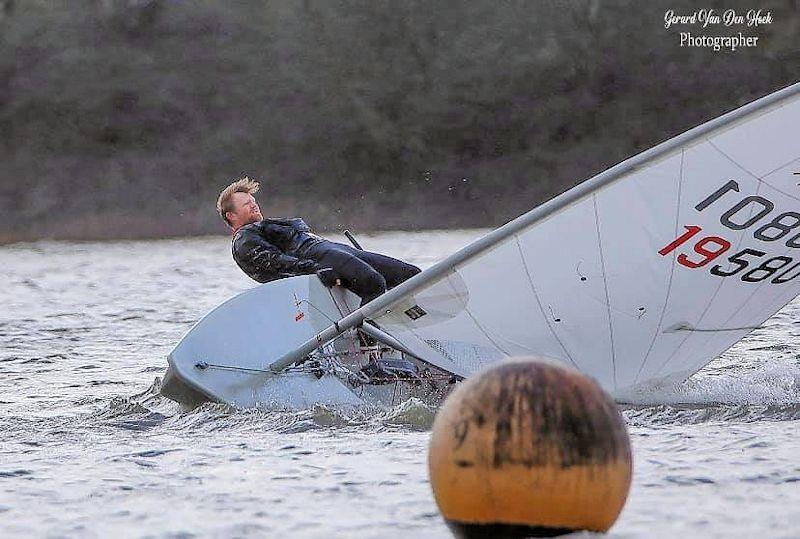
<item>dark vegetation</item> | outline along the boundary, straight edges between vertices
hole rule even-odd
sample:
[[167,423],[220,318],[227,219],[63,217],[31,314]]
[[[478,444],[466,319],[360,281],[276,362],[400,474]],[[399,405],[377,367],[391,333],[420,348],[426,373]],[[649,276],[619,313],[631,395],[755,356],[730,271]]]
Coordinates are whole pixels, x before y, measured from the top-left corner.
[[[52,238],[121,238],[216,233],[225,231],[212,206],[221,187],[244,172],[263,181],[262,203],[268,215],[300,216],[319,229],[416,229],[498,225],[621,160],[704,121],[797,80],[800,66],[800,1],[792,0],[753,2],[638,2],[622,0],[480,1],[381,0],[345,1],[75,0],[0,0],[0,241]],[[678,29],[663,29],[664,10],[689,13],[701,7],[772,10],[774,23],[754,29],[708,29],[710,35],[742,33],[761,36],[758,48],[730,52],[678,47]]]

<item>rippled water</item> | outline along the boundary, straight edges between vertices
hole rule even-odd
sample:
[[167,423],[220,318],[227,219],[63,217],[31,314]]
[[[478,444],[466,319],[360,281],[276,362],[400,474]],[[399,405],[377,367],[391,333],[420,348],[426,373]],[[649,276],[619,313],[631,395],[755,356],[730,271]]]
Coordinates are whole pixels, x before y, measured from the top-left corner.
[[[103,243],[37,243],[0,248],[0,303],[0,536],[130,536],[448,537],[427,483],[426,448],[435,410],[411,401],[390,410],[367,409],[348,412],[319,408],[297,412],[266,410],[239,411],[212,404],[187,413],[158,395],[158,378],[164,374],[166,354],[191,324],[212,307],[252,284],[232,263],[226,238]],[[796,301],[674,393],[658,397],[658,404],[625,408],[634,447],[635,471],[631,496],[610,537],[800,537],[800,324],[800,305]],[[479,231],[399,233],[360,238],[366,246],[426,266],[476,237]]]

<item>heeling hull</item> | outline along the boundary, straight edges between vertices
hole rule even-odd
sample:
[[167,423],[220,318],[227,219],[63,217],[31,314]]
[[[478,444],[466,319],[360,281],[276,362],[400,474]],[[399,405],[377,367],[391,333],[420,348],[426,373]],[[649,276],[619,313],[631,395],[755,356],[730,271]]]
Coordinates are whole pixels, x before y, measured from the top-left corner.
[[294,373],[278,375],[249,386],[242,386],[243,390],[234,394],[227,394],[224,399],[204,393],[179,376],[171,366],[165,375],[161,388],[162,395],[181,404],[186,408],[192,409],[207,402],[219,402],[243,408],[264,407],[272,407],[280,409],[307,409],[316,405],[321,405],[338,408],[345,407],[357,407],[374,405],[386,407],[393,406],[412,398],[416,398],[431,404],[439,404],[449,392],[452,385],[445,383],[435,385],[397,382],[375,385],[353,386],[333,375],[325,375],[318,377],[309,373]]
[[[228,300],[210,312],[193,326],[168,356],[169,369],[162,385],[162,394],[191,408],[207,401],[221,402],[240,407],[269,406],[304,408],[317,404],[347,406],[368,404],[391,405],[402,399],[413,397],[434,400],[443,390],[428,383],[397,382],[383,385],[359,385],[330,374],[290,371],[273,374],[268,371],[268,363],[313,336],[332,321],[340,319],[358,306],[360,298],[340,287],[329,289],[324,287],[315,276],[301,276],[276,281],[250,289]],[[364,362],[355,332],[347,332],[326,346],[327,353],[337,353],[351,363]],[[430,367],[418,362],[421,369]]]
[[228,392],[223,395],[211,395],[199,390],[170,367],[162,384],[161,394],[189,408],[194,408],[206,402],[220,402],[242,408],[249,408],[261,406],[295,409],[304,409],[320,404],[334,407],[363,405],[366,401],[354,393],[337,378],[330,375],[325,375],[319,378],[309,373],[300,373],[284,374],[253,382],[239,384],[238,391]]
[[161,383],[160,391],[162,396],[166,397],[182,405],[187,408],[192,409],[207,402],[214,402],[216,399],[186,382],[176,372],[174,368],[170,365],[167,370]]
[[[168,359],[170,367],[163,384],[162,394],[191,407],[206,401],[215,401],[242,407],[269,406],[304,408],[318,404],[332,405],[393,404],[413,396],[435,403],[450,390],[444,372],[433,369],[438,375],[435,383],[414,384],[403,382],[381,385],[355,385],[335,376],[325,375],[320,378],[308,372],[284,372],[277,375],[267,372],[270,361],[315,335],[333,320],[338,320],[353,310],[360,302],[356,296],[340,288],[328,290],[315,277],[301,276],[258,286],[230,299],[209,313],[192,328],[170,354]],[[487,363],[512,356],[539,356],[565,360],[552,353],[546,346],[515,350],[509,354],[488,355],[487,350],[468,341],[481,331],[476,328],[457,342],[440,343],[438,348],[430,344],[441,329],[453,336],[446,328],[418,328],[412,333],[406,327],[385,323],[384,328],[417,352],[435,354],[431,359],[442,365],[457,363],[463,366],[462,373],[468,376]],[[341,334],[327,349],[362,359],[355,334],[351,331]],[[447,318],[451,310],[460,314],[472,298],[463,293],[459,302],[450,302],[436,312],[420,295],[417,299],[432,313]],[[642,387],[629,385],[615,388],[604,385],[618,400],[629,402],[636,399]],[[593,365],[581,364],[582,370],[589,375],[607,370],[609,358],[599,353],[592,358]],[[657,381],[663,384],[678,382],[692,374],[691,369],[666,373]],[[428,364],[418,362],[421,368],[430,368]]]
[[[332,376],[317,377],[308,373],[284,373],[273,375],[267,372],[270,359],[292,349],[298,343],[312,336],[321,328],[346,314],[334,300],[333,294],[313,276],[301,276],[273,282],[250,289],[228,300],[210,312],[194,325],[168,356],[169,369],[162,388],[164,395],[185,405],[193,406],[206,401],[215,401],[243,407],[270,404],[299,408],[315,404],[357,404],[362,401],[340,381]],[[337,290],[344,303],[357,305],[357,296]],[[340,338],[337,346],[347,346],[346,338]]]

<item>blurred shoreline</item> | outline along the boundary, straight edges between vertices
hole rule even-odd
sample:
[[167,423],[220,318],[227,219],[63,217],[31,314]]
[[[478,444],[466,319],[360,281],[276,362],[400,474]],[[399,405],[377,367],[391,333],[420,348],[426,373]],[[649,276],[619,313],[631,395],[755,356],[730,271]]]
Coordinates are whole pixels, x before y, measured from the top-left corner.
[[[726,51],[681,47],[677,35],[685,26],[664,27],[665,8],[683,14],[698,9],[692,0],[675,0],[668,5],[620,0],[578,0],[566,3],[472,1],[468,2],[245,2],[142,0],[0,0],[0,243],[41,239],[129,239],[225,233],[214,206],[218,192],[244,173],[263,182],[259,200],[266,215],[304,218],[315,230],[421,230],[451,228],[496,227],[619,162],[706,121],[797,81],[800,70],[800,1],[766,0],[758,5],[774,22],[753,28],[703,28],[711,36],[741,31],[759,36],[758,46]],[[732,0],[725,6],[744,13],[753,6],[742,0]]]
[[[72,244],[93,244],[97,243],[108,244],[123,242],[176,241],[230,240],[232,235],[228,232],[216,233],[157,235],[130,235],[126,237],[115,236],[51,237],[0,237],[0,250],[4,247],[24,247],[29,245],[45,243]],[[394,229],[378,230],[359,230],[349,229],[357,239],[369,241],[379,238],[385,238],[395,235],[417,234],[461,240],[465,235],[469,238],[468,242],[491,231],[491,228],[479,227],[470,227],[464,228],[455,227],[451,228],[433,228],[413,230]],[[344,234],[345,227],[340,229],[316,230],[320,235],[329,240],[349,244],[349,241]]]
[[[41,241],[93,242],[98,241],[168,239],[212,237],[231,237],[230,230],[215,213],[218,222],[208,227],[203,226],[190,216],[179,214],[162,220],[155,219],[149,216],[136,216],[124,215],[108,217],[96,216],[61,220],[57,227],[45,232],[34,232],[0,230],[0,246]],[[415,221],[408,221],[408,226],[403,226],[403,215],[396,214],[394,219],[381,221],[370,216],[380,213],[381,209],[374,209],[365,217],[349,212],[344,219],[333,221],[324,219],[315,221],[299,213],[267,214],[268,217],[303,217],[315,232],[325,235],[341,235],[345,229],[357,234],[370,235],[397,232],[435,232],[493,228],[479,225],[471,226],[469,220],[455,218],[450,220],[453,226],[442,226],[442,216],[446,211],[433,212],[428,216],[420,216],[418,209]],[[348,241],[342,236],[341,241]],[[387,208],[382,211],[392,211]]]

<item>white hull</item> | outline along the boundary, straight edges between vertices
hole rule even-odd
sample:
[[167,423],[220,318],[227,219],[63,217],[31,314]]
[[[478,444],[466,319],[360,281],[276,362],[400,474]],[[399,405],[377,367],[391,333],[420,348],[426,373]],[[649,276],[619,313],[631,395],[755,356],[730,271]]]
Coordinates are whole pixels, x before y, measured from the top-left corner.
[[[344,316],[359,304],[359,298],[342,288],[327,289],[313,276],[301,276],[273,282],[248,290],[217,307],[195,325],[168,356],[169,368],[161,393],[191,407],[206,401],[222,402],[239,407],[272,406],[301,409],[320,404],[329,406],[392,405],[411,396],[434,400],[447,389],[448,376],[426,364],[412,359],[426,380],[369,381],[359,370],[376,356],[400,356],[398,352],[361,347],[356,331],[350,331],[318,349],[325,359],[274,373],[269,370],[270,362],[314,335],[333,321]],[[412,341],[402,344],[421,351],[423,346]],[[432,361],[446,361],[432,356]]]

